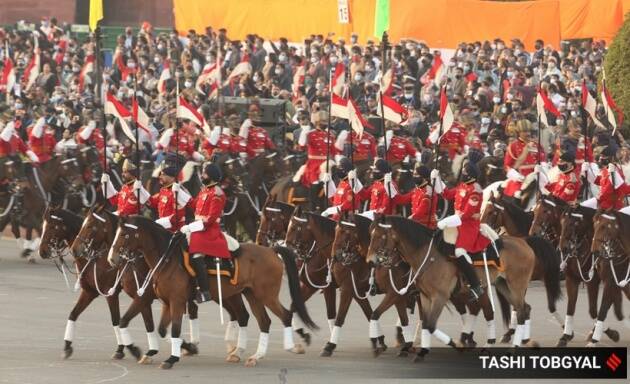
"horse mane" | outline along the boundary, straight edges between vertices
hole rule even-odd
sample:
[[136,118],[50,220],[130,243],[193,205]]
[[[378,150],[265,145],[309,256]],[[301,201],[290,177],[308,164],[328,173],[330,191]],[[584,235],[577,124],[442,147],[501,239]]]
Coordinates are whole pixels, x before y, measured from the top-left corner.
[[620,224],[620,233],[627,233],[630,229],[630,215],[625,214],[621,212],[616,212],[616,216]]
[[506,211],[510,216],[519,233],[528,234],[533,220],[533,217],[529,213],[524,211],[520,206],[516,204],[514,200],[503,197],[501,203],[505,207]]
[[370,241],[370,229],[372,222],[372,220],[364,216],[360,215],[354,215],[354,221],[357,227],[357,234],[359,241],[360,245],[366,249],[369,247]]
[[146,229],[153,241],[153,242],[159,250],[166,250],[169,241],[172,234],[160,225],[154,222],[153,220],[140,215],[132,215],[127,218],[127,223],[138,226],[138,228]]
[[548,202],[546,201],[550,201],[555,204],[556,204],[556,206],[564,209],[564,208],[568,207],[568,203],[565,201],[555,196],[551,195],[547,195],[542,197],[543,204],[544,203]]
[[585,219],[592,222],[593,218],[597,211],[594,209],[589,207],[581,206],[583,205],[578,205],[574,210],[575,213],[578,213],[583,215]]
[[430,241],[434,234],[434,231],[417,222],[398,215],[387,216],[386,222],[392,225],[392,229],[394,229],[404,242],[405,241],[415,248],[419,248]]
[[337,222],[329,218],[325,217],[313,212],[307,213],[307,217],[311,218],[317,229],[323,234],[329,234],[330,236],[334,236],[336,226]]
[[75,234],[78,234],[82,226],[83,218],[68,210],[62,208],[51,210],[51,215],[55,215],[59,217],[63,220],[64,224],[66,224],[71,232]]

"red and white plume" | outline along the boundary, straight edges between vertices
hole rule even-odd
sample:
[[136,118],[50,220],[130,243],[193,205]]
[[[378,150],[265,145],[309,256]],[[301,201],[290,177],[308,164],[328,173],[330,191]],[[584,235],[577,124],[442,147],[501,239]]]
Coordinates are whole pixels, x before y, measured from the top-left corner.
[[596,116],[596,111],[597,105],[596,101],[590,93],[586,85],[585,81],[583,81],[582,86],[581,95],[582,93],[582,105],[584,109],[589,115],[597,126],[605,129],[605,126],[601,122]]
[[150,120],[148,116],[144,111],[138,104],[137,100],[134,96],[132,103],[132,118],[136,123],[138,127],[146,132],[151,140],[153,137],[150,128],[149,129],[150,124]]
[[106,94],[106,101],[104,107],[104,113],[113,115],[118,119],[121,126],[124,134],[135,144],[135,135],[134,135],[125,119],[131,117],[131,113],[115,96],[108,92]]
[[11,59],[8,55],[4,61],[4,65],[2,73],[0,79],[0,89],[4,90],[5,94],[10,94],[12,91],[16,81],[16,75],[15,68]]
[[157,87],[158,93],[162,95],[166,93],[166,82],[171,78],[170,67],[170,58],[169,60],[168,58],[164,60],[163,67],[158,80]]
[[79,75],[79,91],[82,92],[86,84],[91,84],[91,80],[88,74],[94,72],[94,55],[91,54],[86,57],[85,62],[83,66]]
[[359,138],[362,136],[363,132],[366,127],[371,127],[367,121],[363,117],[359,109],[352,98],[347,99],[348,120],[352,128],[357,134]]
[[336,95],[335,93],[331,93],[331,116],[340,118],[349,119],[348,106],[348,101],[340,96]]
[[336,63],[335,70],[331,78],[331,88],[333,93],[339,96],[343,97],[344,90],[346,81],[345,78],[346,73],[345,66],[341,63]]
[[553,103],[548,97],[546,91],[542,89],[539,89],[536,100],[537,109],[537,113],[540,120],[545,126],[549,126],[547,115],[547,111],[553,114],[557,117],[561,117],[561,113],[557,109]]
[[198,112],[196,108],[187,102],[183,96],[180,96],[178,100],[177,109],[177,118],[187,119],[193,122],[199,126],[203,129],[205,133],[209,138],[211,131],[203,116]]
[[381,98],[379,95],[377,108],[376,112],[378,116],[384,117],[386,120],[391,121],[397,124],[400,124],[407,119],[407,110],[394,99],[387,95],[383,94]]

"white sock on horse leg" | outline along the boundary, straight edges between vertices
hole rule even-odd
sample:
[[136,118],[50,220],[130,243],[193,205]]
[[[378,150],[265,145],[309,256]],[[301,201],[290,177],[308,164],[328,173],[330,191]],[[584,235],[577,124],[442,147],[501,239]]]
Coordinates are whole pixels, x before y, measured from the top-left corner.
[[227,342],[232,341],[236,341],[239,330],[239,326],[237,321],[229,321],[226,327],[225,335],[223,340]]
[[442,331],[436,328],[432,334],[434,336],[441,342],[446,345],[447,345],[452,341],[451,337]]
[[329,319],[327,320],[330,332],[332,333],[335,326],[335,319],[333,318],[334,319]]
[[398,317],[396,323],[396,327],[402,327],[402,323],[401,322],[400,317]]
[[517,325],[517,313],[516,311],[512,311],[511,314],[511,318],[509,328],[511,329],[515,329]]
[[604,324],[603,321],[601,321],[597,320],[595,324],[594,330],[593,332],[592,339],[595,343],[596,342],[600,341],[602,337],[604,328]]
[[159,351],[159,341],[157,333],[155,331],[151,332],[147,332],[147,337],[149,350],[152,350]]
[[341,331],[341,327],[337,326],[334,326],[332,332],[331,331],[330,343],[337,345],[338,344]]
[[248,338],[247,331],[247,327],[238,327],[238,332],[237,349],[245,350],[247,348]]
[[41,242],[41,238],[39,237],[38,237],[33,240],[32,241],[30,245],[32,251],[37,251],[39,248]]
[[305,326],[302,320],[295,314],[294,314],[292,318],[292,329],[296,331],[302,329],[304,329]]
[[198,319],[189,319],[190,336],[191,342],[192,343],[197,345],[200,341],[200,332],[199,323]]
[[409,343],[414,341],[413,338],[414,337],[412,329],[412,325],[407,324],[409,325],[405,326],[401,326],[402,330],[403,340],[404,338],[405,343]]
[[524,324],[523,339],[524,340],[529,340],[531,335],[531,323],[530,319],[526,319]]
[[463,333],[470,334],[474,329],[478,316],[479,315],[468,314],[466,317],[466,321],[462,330]]
[[495,321],[494,319],[492,320],[488,320],[487,323],[487,339],[489,340],[496,339],[496,328]]
[[258,359],[263,358],[266,354],[267,353],[269,334],[267,333],[262,332],[259,334],[259,338],[257,350],[254,356]]
[[283,348],[286,350],[290,350],[294,348],[295,346],[293,339],[293,329],[290,327],[285,327],[283,330]]
[[372,338],[376,338],[380,336],[379,333],[379,327],[378,320],[370,320],[369,323],[369,337]]
[[177,357],[181,357],[181,347],[183,340],[180,338],[173,338],[172,336],[171,341],[171,355]]
[[518,347],[521,345],[524,331],[524,325],[518,324],[517,323],[515,330],[513,338],[513,345],[514,347]]
[[431,333],[426,329],[422,329],[421,334],[421,348],[426,349],[430,349],[431,347]]
[[567,335],[569,336],[573,334],[573,316],[570,315],[566,315],[565,318],[564,329],[563,334]]
[[421,338],[422,326],[421,321],[417,321],[416,324],[414,336],[414,343],[419,339]]
[[114,332],[116,337],[117,345],[123,345],[123,344],[122,340],[119,326],[113,326]]
[[133,344],[132,338],[129,332],[128,328],[120,328],[120,332],[122,344],[126,346]]
[[71,320],[67,320],[66,328],[65,329],[64,340],[67,341],[72,342],[74,338],[75,332],[75,321]]

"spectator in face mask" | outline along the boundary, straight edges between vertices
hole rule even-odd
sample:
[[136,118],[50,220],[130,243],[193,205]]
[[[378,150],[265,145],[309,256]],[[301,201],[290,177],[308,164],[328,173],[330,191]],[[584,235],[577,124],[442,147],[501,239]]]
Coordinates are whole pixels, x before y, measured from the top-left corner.
[[467,87],[467,83],[464,77],[464,68],[457,67],[454,72],[454,75],[452,89],[454,95],[464,96]]
[[278,63],[275,67],[274,72],[274,77],[278,84],[281,89],[289,91],[291,90],[292,82],[291,74],[286,70],[286,66],[282,63]]

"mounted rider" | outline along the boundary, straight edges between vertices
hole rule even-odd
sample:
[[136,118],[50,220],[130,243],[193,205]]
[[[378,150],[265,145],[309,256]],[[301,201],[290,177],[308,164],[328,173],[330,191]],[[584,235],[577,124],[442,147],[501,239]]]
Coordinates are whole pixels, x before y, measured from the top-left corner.
[[[398,125],[393,123],[387,123],[392,125],[385,133],[385,137],[382,137],[379,141],[379,149],[383,156],[382,157],[395,167],[402,162],[406,158],[415,158],[417,162],[421,159],[421,154],[408,138],[401,136],[405,131],[400,129]],[[385,153],[385,141],[387,141],[387,153]]]
[[[411,214],[409,218],[430,228],[435,229],[438,221],[436,213],[438,206],[438,193],[434,193],[430,180],[437,179],[437,170],[431,171],[425,164],[417,164],[413,173],[413,180],[416,186],[407,196],[411,205]],[[441,191],[441,185],[436,187],[436,191]]]
[[16,133],[13,120],[5,125],[0,134],[0,158],[3,162],[14,161],[15,177],[18,185],[23,184],[26,180],[26,172],[20,155],[26,156],[34,163],[40,162],[36,154],[32,151]]
[[232,255],[239,251],[239,242],[221,231],[220,222],[227,197],[219,185],[222,178],[221,170],[216,164],[208,164],[204,169],[202,176],[203,187],[199,193],[189,204],[194,209],[195,221],[181,227],[180,231],[186,235],[190,234],[189,251],[192,256],[191,264],[195,272],[198,286],[198,291],[196,299],[199,304],[210,300],[209,284],[206,261],[206,256],[216,258],[223,264],[222,268],[230,268]]
[[152,208],[156,209],[159,217],[156,222],[173,233],[178,231],[185,224],[186,218],[186,206],[191,200],[191,196],[186,189],[176,182],[180,169],[178,165],[178,160],[176,156],[168,156],[165,160],[165,166],[161,171],[159,178],[161,188],[159,192],[150,197],[148,204]]
[[38,159],[37,163],[41,165],[52,159],[56,143],[54,135],[54,131],[47,126],[44,117],[40,117],[32,127],[27,128],[28,139],[30,148],[34,152]]
[[[116,191],[107,173],[102,173],[101,182],[105,187],[105,197],[109,200],[111,204],[117,207],[116,214],[122,217],[125,216],[135,215],[140,213],[140,206],[145,204],[150,197],[150,195],[142,185],[139,179],[139,170],[128,158],[123,162],[122,173],[123,184],[120,191]],[[140,203],[138,203],[138,196],[140,199]]]
[[372,178],[373,182],[369,190],[370,196],[369,212],[389,215],[393,214],[397,205],[401,205],[408,201],[408,197],[404,195],[400,195],[396,184],[392,179],[392,169],[388,162],[383,159],[377,159],[372,168]]
[[456,187],[444,190],[442,195],[445,199],[454,200],[455,214],[440,220],[437,224],[437,228],[457,227],[457,238],[455,242],[455,256],[457,265],[470,285],[472,299],[477,300],[483,293],[480,282],[472,265],[472,260],[469,254],[484,251],[491,241],[480,233],[480,210],[482,202],[482,190],[477,181],[480,172],[475,162],[469,161],[462,171],[461,181]]
[[266,150],[275,151],[276,147],[268,133],[264,128],[257,126],[260,122],[260,107],[256,104],[249,105],[248,117],[240,127],[239,132],[240,141],[239,142],[239,153],[246,154],[246,158],[250,160],[260,155],[264,154]]
[[98,152],[100,162],[102,163],[106,155],[105,142],[101,132],[99,129],[96,129],[96,120],[90,120],[87,124],[80,127],[76,133],[76,137],[75,139],[77,144],[96,148]]
[[578,204],[577,203],[580,191],[581,183],[577,176],[575,171],[576,165],[576,155],[572,152],[565,152],[558,158],[557,166],[560,172],[555,180],[546,185],[546,189],[550,192],[551,195],[572,205]]
[[340,180],[335,192],[333,196],[329,197],[332,205],[323,212],[321,216],[332,216],[332,220],[338,220],[339,216],[344,212],[351,211],[357,211],[360,207],[361,203],[364,199],[370,197],[357,177],[356,171],[353,167],[351,161],[345,157],[340,158],[336,168],[336,175]]
[[618,210],[625,206],[625,196],[630,194],[630,185],[627,184],[622,168],[616,162],[617,147],[613,144],[608,144],[601,152],[598,159],[598,164],[600,169],[599,173],[594,182],[600,188],[597,197],[597,208],[605,211]]
[[525,177],[534,171],[536,166],[539,162],[544,166],[545,158],[544,149],[531,139],[531,122],[524,120],[520,120],[515,123],[515,131],[518,135],[517,139],[509,145],[504,158],[504,166],[507,173],[508,180],[505,186],[504,193],[507,196],[516,196],[520,190]]

